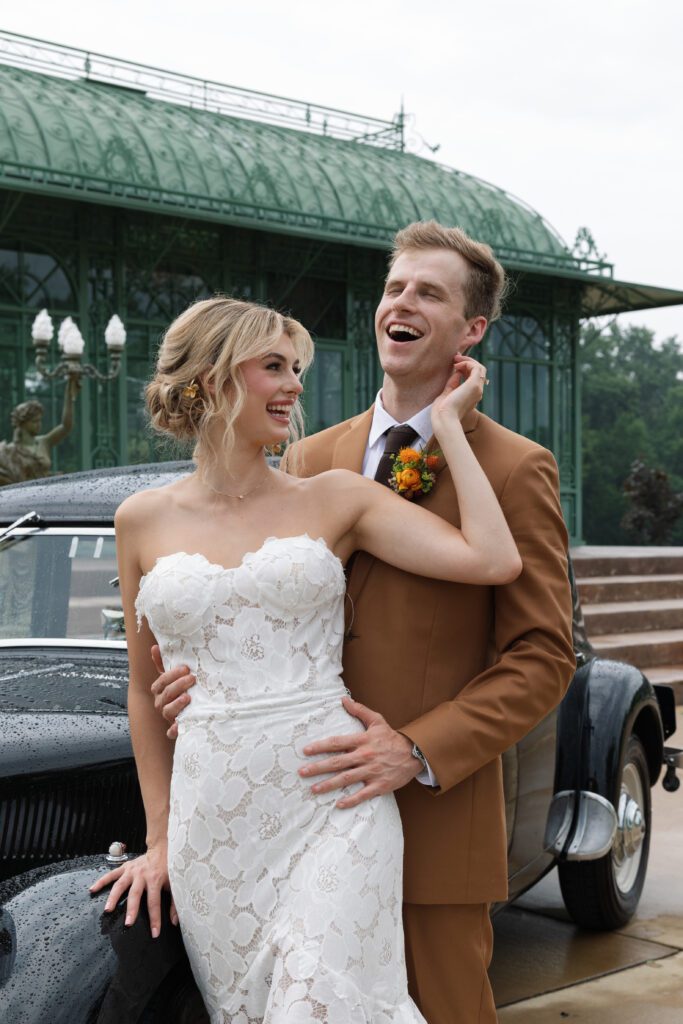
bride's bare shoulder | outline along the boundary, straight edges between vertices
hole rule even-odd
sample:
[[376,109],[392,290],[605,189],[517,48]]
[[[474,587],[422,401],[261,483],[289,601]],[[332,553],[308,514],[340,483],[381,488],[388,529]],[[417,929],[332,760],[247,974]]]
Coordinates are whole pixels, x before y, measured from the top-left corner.
[[117,529],[135,525],[143,522],[148,523],[151,516],[168,508],[168,502],[176,500],[184,489],[185,480],[178,480],[160,487],[144,489],[128,496],[117,508],[114,519]]

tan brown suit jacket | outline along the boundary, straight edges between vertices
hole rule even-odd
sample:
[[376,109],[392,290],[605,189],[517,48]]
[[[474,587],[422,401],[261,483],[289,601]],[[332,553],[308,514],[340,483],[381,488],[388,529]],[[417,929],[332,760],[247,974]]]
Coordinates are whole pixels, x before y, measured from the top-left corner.
[[[571,679],[575,666],[571,632],[572,608],[567,573],[567,535],[560,508],[557,469],[553,456],[545,449],[475,411],[468,416],[465,426],[471,446],[499,498],[523,560],[523,572],[515,582],[501,587],[476,586],[437,581],[403,572],[361,551],[355,556],[348,582],[347,638],[344,649],[344,680],[355,698],[378,712],[422,749],[441,786],[437,791],[413,781],[396,793],[405,835],[404,899],[412,903],[478,903],[504,899],[507,892],[506,833],[500,756],[559,703]],[[300,442],[286,456],[284,468],[308,477],[335,467],[361,471],[373,409]],[[440,467],[434,489],[421,503],[454,525],[460,525],[457,501],[448,467]]]

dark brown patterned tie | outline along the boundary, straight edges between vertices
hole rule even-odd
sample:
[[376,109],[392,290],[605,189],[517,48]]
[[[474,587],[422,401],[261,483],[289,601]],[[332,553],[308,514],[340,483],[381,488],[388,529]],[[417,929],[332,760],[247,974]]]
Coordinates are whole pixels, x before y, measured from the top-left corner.
[[419,435],[412,427],[406,424],[402,424],[389,429],[386,435],[386,441],[383,455],[381,457],[374,479],[388,487],[393,465],[391,456],[397,454],[401,448],[410,446]]

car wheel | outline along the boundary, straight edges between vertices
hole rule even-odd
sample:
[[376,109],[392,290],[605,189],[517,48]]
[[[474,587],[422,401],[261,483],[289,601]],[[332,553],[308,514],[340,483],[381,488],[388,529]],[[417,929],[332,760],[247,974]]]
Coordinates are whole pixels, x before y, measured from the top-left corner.
[[613,793],[603,794],[612,800],[617,811],[618,825],[613,847],[607,855],[594,861],[559,863],[558,868],[560,885],[565,906],[576,923],[584,927],[599,930],[609,930],[624,926],[633,915],[639,901],[646,874],[649,850],[651,818],[651,799],[649,775],[646,754],[639,737],[632,733],[627,742],[619,776],[616,780]]

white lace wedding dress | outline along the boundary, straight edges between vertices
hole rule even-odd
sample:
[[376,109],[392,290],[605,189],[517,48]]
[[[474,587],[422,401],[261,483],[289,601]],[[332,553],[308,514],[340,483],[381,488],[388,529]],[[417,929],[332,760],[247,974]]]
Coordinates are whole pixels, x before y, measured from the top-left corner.
[[178,553],[163,557],[142,580],[137,601],[138,616],[145,616],[161,647],[166,668],[187,663],[197,676],[191,704],[180,716],[171,787],[169,831],[169,871],[186,949],[213,1024],[426,1024],[407,993],[401,913],[402,889],[402,831],[394,796],[376,798],[353,809],[336,809],[339,792],[315,796],[297,771],[303,762],[302,747],[311,740],[363,729],[340,705],[345,691],[340,675],[345,581],[342,566],[323,541],[304,536],[270,539],[231,570],[209,562],[203,555]]

